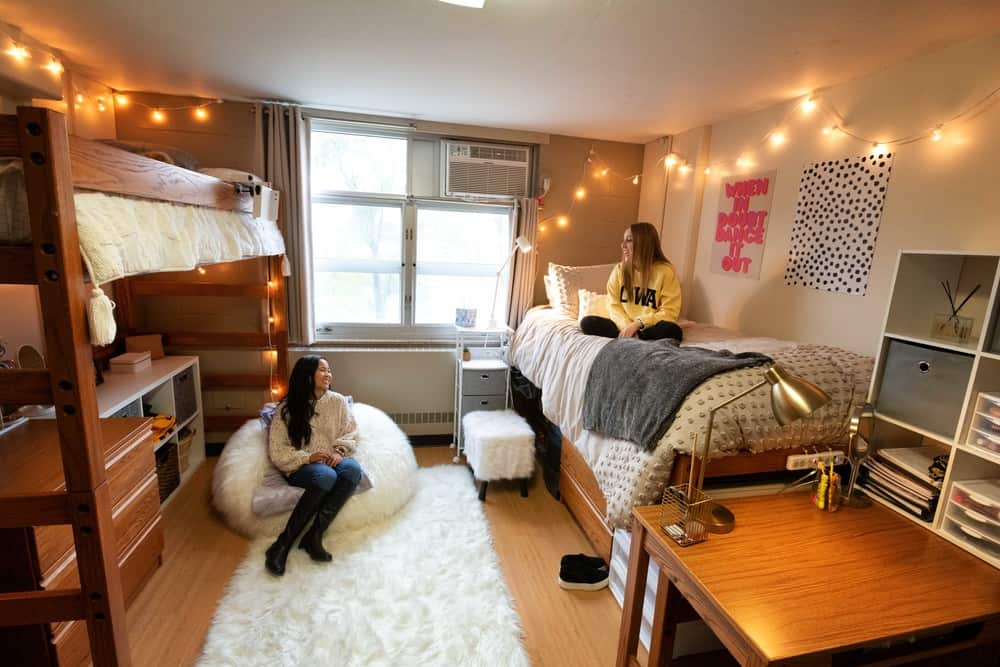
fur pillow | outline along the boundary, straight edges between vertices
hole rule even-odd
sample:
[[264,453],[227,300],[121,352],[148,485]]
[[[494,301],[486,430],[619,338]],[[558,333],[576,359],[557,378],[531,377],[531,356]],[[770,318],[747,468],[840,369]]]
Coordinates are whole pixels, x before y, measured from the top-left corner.
[[597,316],[610,319],[607,292],[596,292],[581,288],[578,292],[578,320],[582,320],[583,317],[590,316]]
[[598,292],[606,291],[607,283],[615,264],[605,264],[575,267],[559,265],[550,262],[549,271],[555,293],[555,300],[553,307],[574,318],[578,316],[578,293],[580,289]]

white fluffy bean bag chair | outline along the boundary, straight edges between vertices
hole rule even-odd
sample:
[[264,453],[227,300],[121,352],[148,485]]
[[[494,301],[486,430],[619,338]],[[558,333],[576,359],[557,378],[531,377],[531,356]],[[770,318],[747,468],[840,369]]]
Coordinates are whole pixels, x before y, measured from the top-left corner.
[[[355,456],[373,484],[373,488],[350,498],[327,532],[337,532],[353,530],[382,521],[398,512],[415,493],[417,464],[410,444],[406,436],[384,412],[366,404],[354,403],[353,408],[360,438]],[[276,536],[283,530],[290,511],[262,517],[253,512],[252,505],[255,491],[267,473],[274,469],[268,457],[266,445],[266,431],[260,419],[252,419],[235,432],[225,446],[214,471],[212,494],[214,506],[220,511],[230,527],[248,537]]]

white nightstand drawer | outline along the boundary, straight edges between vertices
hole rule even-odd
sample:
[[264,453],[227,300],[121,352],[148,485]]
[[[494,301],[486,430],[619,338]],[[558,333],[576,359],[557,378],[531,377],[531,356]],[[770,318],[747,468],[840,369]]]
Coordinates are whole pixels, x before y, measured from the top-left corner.
[[505,367],[500,369],[480,370],[463,369],[462,388],[463,397],[501,395],[506,393],[506,382],[507,372]]
[[474,411],[485,411],[504,410],[506,406],[505,395],[482,396],[464,396],[462,399],[462,415]]

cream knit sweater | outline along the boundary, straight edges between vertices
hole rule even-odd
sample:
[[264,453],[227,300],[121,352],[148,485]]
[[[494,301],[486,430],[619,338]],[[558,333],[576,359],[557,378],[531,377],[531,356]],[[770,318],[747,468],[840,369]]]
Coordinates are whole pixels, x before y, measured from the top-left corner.
[[312,429],[310,442],[301,449],[296,449],[290,440],[286,423],[282,418],[280,403],[271,423],[269,434],[269,455],[272,462],[284,475],[289,475],[303,465],[307,464],[311,455],[316,452],[331,454],[336,453],[349,458],[355,451],[358,441],[357,425],[350,406],[345,397],[335,392],[329,391],[315,402],[315,412],[310,422]]

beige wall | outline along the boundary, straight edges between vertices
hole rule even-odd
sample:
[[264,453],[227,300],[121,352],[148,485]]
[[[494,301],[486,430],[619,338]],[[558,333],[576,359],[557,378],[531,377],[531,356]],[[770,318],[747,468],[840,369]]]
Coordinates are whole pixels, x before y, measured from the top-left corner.
[[[72,134],[89,139],[114,139],[116,135],[116,123],[112,89],[99,82],[86,77],[76,72],[66,71],[65,77],[64,100],[69,120],[68,131]],[[82,103],[76,100],[77,93],[83,96]]]
[[207,107],[208,117],[205,121],[195,119],[192,110],[166,111],[166,121],[162,123],[152,121],[150,107],[175,107],[205,103],[205,99],[148,93],[126,92],[129,101],[128,105],[116,107],[118,138],[122,140],[141,141],[176,147],[194,155],[203,167],[226,167],[248,171],[254,171],[254,123],[253,104],[229,101]]
[[[665,225],[698,236],[692,283],[684,289],[690,317],[755,334],[828,344],[874,355],[899,249],[1000,250],[1000,186],[1000,104],[965,124],[947,129],[941,142],[924,141],[898,147],[865,297],[784,286],[783,280],[802,167],[810,162],[865,154],[871,147],[845,136],[827,137],[820,130],[834,122],[820,111],[804,117],[792,101],[711,126],[709,159],[714,169],[700,198],[696,192],[668,192],[678,206],[674,213],[669,202]],[[850,128],[868,137],[899,137],[932,127],[986,95],[1000,80],[1000,34],[916,58],[863,79],[846,83],[821,93],[844,115]],[[756,163],[752,171],[777,169],[777,178],[759,281],[711,273],[709,267],[713,226],[717,211],[720,163],[732,170],[736,158],[745,152]],[[778,149],[761,143],[761,138],[784,119],[788,142]],[[703,202],[696,224],[690,222],[691,197]],[[653,200],[655,192],[643,192],[643,201]],[[645,185],[655,186],[655,178],[647,177]],[[657,149],[648,145],[647,154]]]
[[[643,166],[643,145],[552,135],[548,144],[540,146],[539,177],[551,179],[550,191],[544,200],[544,210],[539,211],[539,220],[553,219],[546,223],[547,231],[539,233],[538,252],[538,273],[535,292],[535,303],[545,302],[542,280],[549,262],[570,265],[586,265],[612,262],[620,260],[620,243],[624,228],[638,219],[640,188],[625,177],[641,173]],[[596,150],[600,159],[621,177],[594,178],[591,173],[584,174],[583,167],[591,146]],[[581,183],[588,192],[584,200],[573,205],[574,192]],[[554,218],[569,214],[570,221],[567,227],[556,226]]]

